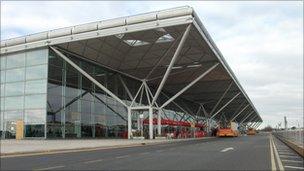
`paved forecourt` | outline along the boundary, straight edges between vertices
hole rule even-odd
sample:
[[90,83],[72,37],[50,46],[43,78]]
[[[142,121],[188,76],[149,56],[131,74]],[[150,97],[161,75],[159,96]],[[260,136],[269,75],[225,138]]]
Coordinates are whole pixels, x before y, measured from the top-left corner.
[[100,150],[75,152],[71,153],[63,153],[43,155],[38,155],[18,157],[1,158],[1,169],[20,169],[49,170],[57,169],[62,170],[79,170],[96,169],[105,170],[109,169],[120,170],[166,170],[170,169],[175,170],[246,170],[271,170],[271,165],[269,135],[263,134],[255,136],[243,136],[235,138],[224,138],[206,139],[191,141],[184,141],[146,146],[142,146],[127,148],[106,149]]

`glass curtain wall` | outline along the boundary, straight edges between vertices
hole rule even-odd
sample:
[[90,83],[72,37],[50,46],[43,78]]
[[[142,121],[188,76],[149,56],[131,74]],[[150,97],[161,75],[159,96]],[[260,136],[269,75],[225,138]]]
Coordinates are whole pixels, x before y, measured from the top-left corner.
[[[127,138],[127,112],[126,108],[111,97],[71,66],[50,50],[49,61],[47,111],[47,137],[50,138]],[[86,61],[69,54],[64,54],[67,56],[75,63],[116,95],[128,104],[130,100],[122,84],[119,79],[120,75],[104,68],[91,62]],[[133,93],[137,90],[140,84],[137,82],[121,76]]]
[[24,123],[25,137],[45,137],[46,106],[46,95],[47,77],[48,49],[36,49],[34,50],[26,51],[5,55],[1,55],[1,113],[1,126],[0,126],[2,138],[15,138],[16,130],[16,122],[21,119]]

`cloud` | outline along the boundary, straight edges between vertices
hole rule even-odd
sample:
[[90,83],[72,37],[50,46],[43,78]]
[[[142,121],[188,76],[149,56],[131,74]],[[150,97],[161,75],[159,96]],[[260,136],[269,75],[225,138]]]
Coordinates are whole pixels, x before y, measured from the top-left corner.
[[147,1],[143,2],[137,1],[78,1],[72,2],[68,1],[30,2],[26,2],[22,1],[18,2],[1,1],[1,40],[32,33],[111,18],[125,16],[179,6],[186,5],[194,7],[199,17],[202,21],[249,96],[255,105],[264,120],[263,126],[270,124],[274,126],[279,122],[283,122],[283,117],[286,115],[291,125],[303,124],[303,2],[224,2],[178,1],[174,2],[170,1]]

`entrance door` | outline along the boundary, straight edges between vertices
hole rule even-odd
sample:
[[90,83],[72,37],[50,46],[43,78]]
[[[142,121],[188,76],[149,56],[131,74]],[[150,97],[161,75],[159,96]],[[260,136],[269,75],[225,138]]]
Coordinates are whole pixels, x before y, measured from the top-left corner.
[[147,139],[149,136],[149,132],[147,124],[145,124],[148,119],[149,115],[148,110],[146,109],[133,109],[131,112],[131,126],[132,134],[133,138],[138,139],[143,138]]

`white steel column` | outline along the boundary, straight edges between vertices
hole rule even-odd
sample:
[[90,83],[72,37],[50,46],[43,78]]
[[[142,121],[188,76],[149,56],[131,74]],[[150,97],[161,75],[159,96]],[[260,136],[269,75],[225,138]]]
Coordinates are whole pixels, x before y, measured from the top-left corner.
[[246,109],[249,105],[250,104],[247,105],[236,115],[230,120],[233,121]]
[[255,126],[256,129],[263,123],[261,122],[259,123]]
[[131,112],[131,108],[129,107],[127,108],[128,112],[128,123],[127,121],[128,125],[128,139],[131,139],[132,135],[132,121]]
[[119,78],[128,95],[131,100],[132,101],[133,101],[133,97],[125,83],[120,74],[119,77]]
[[189,24],[186,29],[177,48],[173,56],[169,65],[161,82],[154,96],[151,105],[152,103],[152,107],[153,106],[159,95],[169,75],[176,60],[179,55],[186,40],[189,34],[191,28],[191,24]]
[[255,127],[261,123],[259,122],[258,122],[253,126]]
[[68,63],[84,76],[91,81],[100,88],[113,98],[123,105],[123,106],[128,107],[124,102],[113,93],[101,84],[86,72],[82,69],[76,64],[67,57],[62,53],[58,50],[51,46],[50,47],[51,49],[64,60]]
[[187,90],[197,82],[205,76],[220,64],[218,63],[217,63],[211,67],[206,71],[194,80],[181,90],[168,100],[160,107],[162,108],[166,106],[175,99]]
[[162,110],[160,109],[158,109],[158,112],[157,125],[158,134],[160,137],[161,133],[161,114]]
[[258,115],[255,116],[249,120],[247,121],[251,122],[250,127],[255,124],[255,121],[254,121],[257,116]]
[[250,115],[251,117],[252,112],[253,113],[255,112],[253,111],[247,115],[240,123],[243,123]]
[[136,99],[144,85],[145,84],[141,84],[141,85],[136,94],[130,106],[131,107],[132,107],[136,100]]
[[153,139],[153,108],[151,107],[149,107],[149,139]]
[[256,116],[252,115],[254,116],[252,116],[248,118],[247,117],[247,122],[252,122],[254,118],[258,117]]
[[231,87],[233,83],[233,80],[226,89],[216,104],[213,108],[210,113],[210,115],[213,115],[213,113],[222,100],[225,96]]
[[212,116],[211,117],[210,119],[212,119],[220,112],[234,100],[235,98],[241,94],[241,92],[238,93],[230,100],[221,108]]
[[252,122],[254,123],[250,126],[254,128],[258,123],[259,122]]

